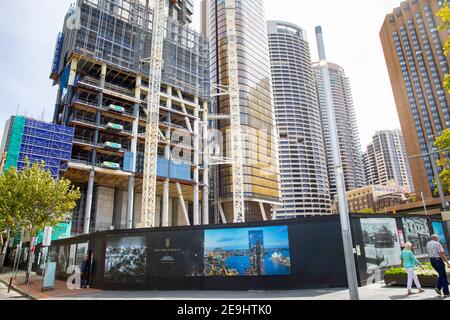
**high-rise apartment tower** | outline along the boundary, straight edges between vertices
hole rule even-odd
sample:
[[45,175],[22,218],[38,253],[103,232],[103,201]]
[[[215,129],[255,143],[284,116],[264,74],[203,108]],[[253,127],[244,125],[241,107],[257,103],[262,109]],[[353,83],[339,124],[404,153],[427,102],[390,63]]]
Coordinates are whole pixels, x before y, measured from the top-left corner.
[[324,146],[320,114],[314,82],[309,44],[304,30],[294,24],[278,21],[268,21],[268,28],[274,98],[277,126],[279,133],[279,151],[281,184],[283,199],[283,204],[276,212],[276,218],[290,218],[304,215],[327,214],[331,213],[329,188],[326,156]]
[[[364,168],[360,141],[355,111],[350,83],[343,68],[336,64],[328,62],[334,110],[336,120],[341,158],[344,174],[345,186],[348,191],[364,186],[365,182]],[[330,191],[332,200],[336,194],[336,184],[334,172],[334,166],[331,147],[331,141],[328,123],[328,118],[325,97],[325,92],[321,75],[319,63],[313,63],[313,70],[315,74],[316,86],[322,122],[322,126],[328,167],[328,174],[330,185]]]
[[[436,14],[445,1],[429,0],[409,0],[403,2],[389,14],[386,17],[380,32],[380,36],[393,91],[408,156],[414,156],[428,153],[431,145],[442,132],[450,126],[449,95],[443,87],[444,76],[449,72],[449,58],[445,56],[443,46],[448,36],[448,31],[438,29],[441,20]],[[433,182],[434,178],[431,159],[427,156],[410,158],[410,165],[416,193],[423,192],[425,198],[430,198],[436,188]]]
[[376,132],[371,143],[368,145],[367,150],[363,155],[365,169],[366,175],[367,185],[389,185],[393,183],[400,187],[404,187],[406,193],[414,191],[411,172],[403,136],[400,130],[385,130]]

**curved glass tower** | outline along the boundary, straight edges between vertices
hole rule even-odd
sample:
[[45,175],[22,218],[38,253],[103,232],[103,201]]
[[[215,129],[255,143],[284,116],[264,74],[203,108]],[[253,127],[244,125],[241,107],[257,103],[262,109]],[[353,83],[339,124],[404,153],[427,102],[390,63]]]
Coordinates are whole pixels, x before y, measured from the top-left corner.
[[[276,131],[271,79],[271,73],[267,33],[263,0],[247,0],[245,1],[236,1],[236,22],[238,49],[238,58],[240,93],[241,120],[243,135],[242,139],[244,147],[244,182],[246,221],[258,221],[272,218],[273,208],[280,204],[280,188],[277,149],[278,142]],[[209,0],[208,13],[208,37],[210,42],[211,64],[211,80],[213,84],[228,85],[227,36],[224,0]],[[231,166],[222,165],[218,171],[216,177],[219,193],[215,201],[219,202],[227,221],[232,221],[233,214]],[[214,102],[214,113],[221,114],[229,114],[229,96],[222,96]],[[229,135],[230,120],[220,120],[217,125],[224,138],[225,157],[231,155],[227,152]]]
[[309,44],[307,40],[305,31],[296,25],[279,21],[268,21],[268,30],[275,106],[277,126],[279,133],[279,148],[280,168],[283,204],[276,212],[276,217],[281,219],[305,215],[327,214],[331,213],[326,157],[322,132],[320,113],[314,82]]

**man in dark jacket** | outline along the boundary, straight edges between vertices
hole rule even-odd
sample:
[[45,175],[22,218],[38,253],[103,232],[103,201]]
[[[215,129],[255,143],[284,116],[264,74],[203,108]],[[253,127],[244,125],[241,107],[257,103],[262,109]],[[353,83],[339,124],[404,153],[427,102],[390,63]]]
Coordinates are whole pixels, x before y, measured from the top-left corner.
[[91,263],[90,258],[89,256],[85,256],[82,264],[81,271],[81,288],[87,288],[89,283],[89,275],[91,267]]

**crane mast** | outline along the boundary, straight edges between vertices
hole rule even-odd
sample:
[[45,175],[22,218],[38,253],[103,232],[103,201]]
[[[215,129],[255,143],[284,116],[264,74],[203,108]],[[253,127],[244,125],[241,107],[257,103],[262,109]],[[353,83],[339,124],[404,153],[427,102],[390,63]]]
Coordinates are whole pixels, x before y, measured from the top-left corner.
[[[154,20],[153,24],[151,56],[149,60],[150,64],[146,130],[143,183],[143,211],[145,227],[155,227],[157,164],[159,133],[159,112],[161,80],[162,76],[165,21],[166,0],[154,0]],[[226,117],[230,122],[231,131],[230,135],[231,145],[231,158],[227,159],[227,164],[231,164],[232,169],[233,195],[234,223],[245,223],[244,190],[243,165],[243,153],[242,133],[240,117],[240,109],[237,44],[236,27],[236,0],[225,0],[227,35],[228,77],[230,86],[219,86],[220,95],[229,95],[230,103],[230,115]]]
[[163,51],[165,23],[165,6],[166,0],[154,0],[152,42],[150,62],[149,83],[145,140],[144,168],[143,179],[143,205],[142,205],[144,220],[144,226],[150,228],[155,227],[156,219],[155,221],[157,178],[157,165],[158,149],[160,92],[163,63]]
[[234,223],[241,223],[245,222],[244,191],[243,164],[243,151],[242,134],[240,116],[239,83],[238,72],[237,38],[236,29],[236,0],[225,0],[226,19],[228,43],[228,67],[229,89],[230,107],[231,129],[231,153],[233,188]]

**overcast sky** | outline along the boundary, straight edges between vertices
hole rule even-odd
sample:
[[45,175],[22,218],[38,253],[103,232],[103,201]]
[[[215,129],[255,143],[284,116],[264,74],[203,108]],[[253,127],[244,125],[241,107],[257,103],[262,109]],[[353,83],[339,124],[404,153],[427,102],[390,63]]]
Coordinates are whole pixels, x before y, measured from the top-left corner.
[[[282,20],[296,24],[306,30],[309,38],[313,59],[317,57],[314,30],[315,26],[322,24],[328,60],[342,66],[351,81],[363,151],[376,130],[400,128],[390,83],[378,34],[386,14],[399,4],[401,0],[265,0],[267,19]],[[2,134],[5,121],[19,108],[19,113],[41,119],[43,115],[45,120],[50,120],[53,113],[56,91],[49,79],[50,70],[56,38],[62,27],[64,16],[72,0],[16,0],[12,1],[0,0],[0,68],[2,76],[0,82],[0,134]],[[195,0],[197,13],[199,0]],[[200,18],[196,18],[196,28]]]

